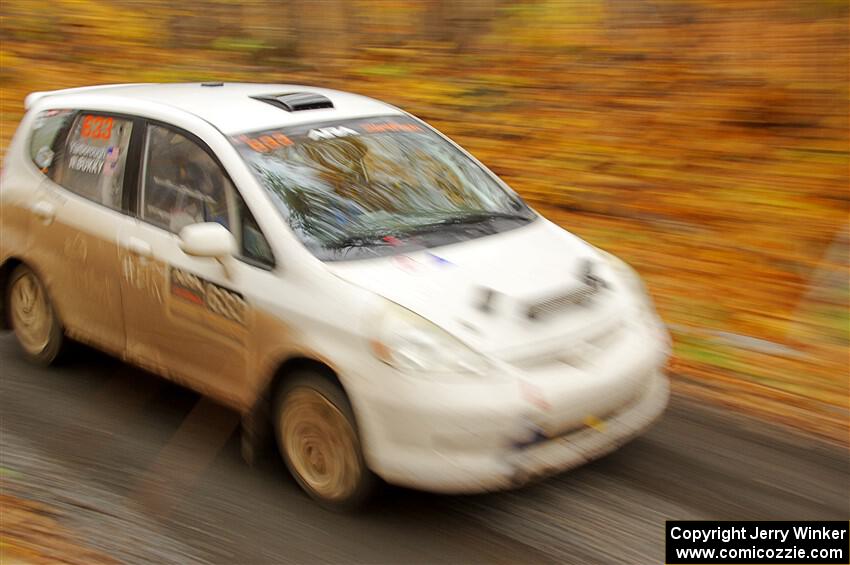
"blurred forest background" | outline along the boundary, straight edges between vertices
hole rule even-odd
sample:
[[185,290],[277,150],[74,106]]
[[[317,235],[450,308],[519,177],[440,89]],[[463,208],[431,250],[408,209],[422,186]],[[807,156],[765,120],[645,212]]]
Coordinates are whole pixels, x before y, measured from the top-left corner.
[[848,0],[425,0],[271,0],[260,2],[133,0],[55,0],[48,2],[5,0],[0,5],[1,148],[6,146],[23,111],[22,100],[27,92],[101,83],[210,80],[306,83],[349,90],[387,100],[428,120],[472,151],[544,214],[591,242],[623,257],[643,274],[675,341],[674,386],[678,391],[791,424],[848,444],[848,281],[850,180],[848,176]]

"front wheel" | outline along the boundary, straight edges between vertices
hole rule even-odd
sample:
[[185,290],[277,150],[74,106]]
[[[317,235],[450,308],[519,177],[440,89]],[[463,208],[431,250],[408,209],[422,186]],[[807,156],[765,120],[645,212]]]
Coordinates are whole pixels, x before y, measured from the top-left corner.
[[47,293],[45,285],[28,266],[20,265],[12,272],[7,289],[6,301],[12,327],[17,340],[26,357],[32,361],[42,365],[50,365],[56,359],[63,347],[64,341],[64,332]]
[[352,510],[362,505],[375,490],[377,479],[365,464],[355,421],[350,404],[341,388],[323,375],[311,372],[299,372],[286,380],[277,394],[274,417],[278,444],[287,467],[300,486],[315,500],[324,506],[336,510]]

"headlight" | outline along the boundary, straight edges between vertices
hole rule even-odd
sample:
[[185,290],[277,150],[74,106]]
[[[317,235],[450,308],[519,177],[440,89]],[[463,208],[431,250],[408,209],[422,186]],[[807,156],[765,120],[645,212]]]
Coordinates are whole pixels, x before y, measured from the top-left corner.
[[377,335],[371,341],[372,350],[378,359],[400,370],[411,373],[463,373],[480,375],[485,373],[489,364],[485,358],[439,327],[411,311],[389,302],[379,321]]
[[629,265],[626,262],[612,254],[602,250],[598,250],[619,279],[630,290],[649,301],[649,294],[639,274]]
[[672,344],[670,336],[663,322],[658,315],[651,297],[638,273],[624,261],[609,253],[599,250],[623,285],[631,292],[637,305],[640,316],[647,322],[653,333],[662,343],[668,356]]
[[638,273],[624,261],[617,257],[605,251],[599,250],[617,277],[631,294],[642,314],[656,319],[655,307],[650,295],[646,287]]

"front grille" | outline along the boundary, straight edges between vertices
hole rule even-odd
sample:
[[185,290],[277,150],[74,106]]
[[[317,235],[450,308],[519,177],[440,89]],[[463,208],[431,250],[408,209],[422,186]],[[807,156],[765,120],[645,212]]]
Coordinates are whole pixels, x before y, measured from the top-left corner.
[[620,336],[620,332],[623,328],[623,324],[621,320],[617,320],[617,322],[604,330],[587,338],[586,342],[595,348],[596,350],[603,351],[612,346]]
[[[557,426],[546,432],[541,428],[534,430],[534,437],[528,441],[524,447],[556,440],[569,436],[576,440],[580,439],[580,434],[596,434],[595,427],[589,423],[587,417],[581,422],[576,422],[566,425]],[[647,395],[651,386],[651,379],[647,377],[641,377],[642,384],[633,391],[620,405],[594,415],[594,419],[604,425],[608,425],[613,420],[636,407],[643,397]]]
[[509,359],[510,363],[519,368],[526,370],[537,370],[554,364],[565,365],[578,369],[582,369],[616,344],[623,336],[624,325],[621,320],[617,319],[589,333],[581,339],[567,344],[560,342],[552,343],[548,346]]
[[530,305],[527,310],[527,314],[528,318],[534,320],[546,315],[555,313],[568,308],[576,306],[585,305],[590,302],[599,291],[599,286],[583,284],[563,294],[556,295]]

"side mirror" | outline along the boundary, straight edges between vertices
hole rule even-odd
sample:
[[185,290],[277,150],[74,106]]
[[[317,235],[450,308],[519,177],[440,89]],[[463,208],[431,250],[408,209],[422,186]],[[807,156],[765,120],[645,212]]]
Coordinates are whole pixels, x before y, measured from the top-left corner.
[[237,245],[234,236],[221,224],[213,222],[189,224],[179,231],[180,247],[186,254],[194,256],[215,258],[220,261],[237,253]]

